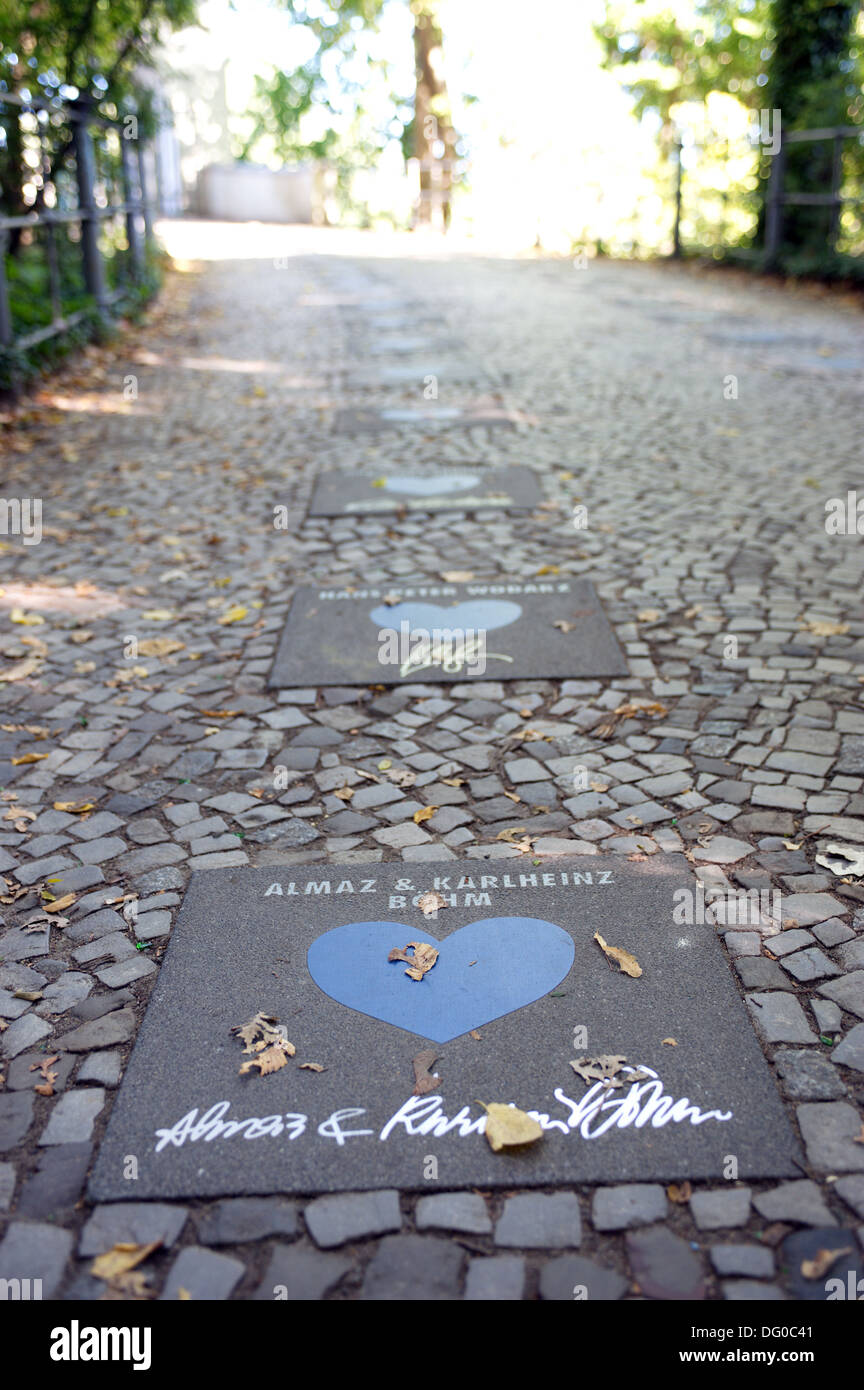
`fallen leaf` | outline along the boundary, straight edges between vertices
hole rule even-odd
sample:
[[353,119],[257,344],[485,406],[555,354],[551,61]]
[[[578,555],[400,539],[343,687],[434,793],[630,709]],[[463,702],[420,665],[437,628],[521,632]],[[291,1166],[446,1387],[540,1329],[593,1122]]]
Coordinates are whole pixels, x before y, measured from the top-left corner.
[[441,572],[441,577],[444,581],[452,583],[469,582],[474,579],[474,572],[470,571],[465,571],[455,570],[453,571]]
[[242,621],[248,614],[248,610],[241,605],[234,605],[227,610],[218,620],[219,625],[227,625]]
[[234,717],[240,714],[240,711],[234,710],[219,710],[203,709],[198,712],[203,716],[210,718],[227,718]]
[[858,877],[864,875],[864,848],[832,843],[826,846],[825,854],[815,855],[815,862],[822,867],[828,868],[835,876],[840,877],[851,875]]
[[852,1247],[845,1247],[834,1249],[820,1249],[812,1260],[802,1260],[800,1270],[804,1277],[811,1280],[821,1279],[836,1261],[843,1255],[852,1253]]
[[401,788],[406,788],[411,786],[415,783],[417,775],[416,773],[407,769],[397,767],[389,769],[387,773],[388,780],[395,785]]
[[141,617],[146,620],[151,621],[170,621],[176,617],[175,611],[166,609],[149,609],[142,612]]
[[438,892],[434,890],[430,890],[422,894],[418,899],[418,904],[425,917],[433,916],[437,915],[438,910],[447,906],[447,900]]
[[53,804],[53,809],[64,812],[75,814],[80,814],[94,810],[94,803],[90,802],[62,801],[55,801]]
[[549,574],[559,574],[559,567],[556,565],[542,565],[535,573],[537,577]]
[[262,1076],[274,1073],[284,1067],[290,1057],[295,1055],[296,1049],[287,1039],[279,1038],[279,1040],[266,1047],[249,1060],[241,1065],[238,1075],[248,1074],[256,1067]]
[[[279,1024],[275,1017],[259,1012],[245,1024],[231,1029],[245,1044],[243,1051],[247,1054],[259,1052],[272,1044],[287,1042],[284,1026]],[[289,1042],[287,1046],[292,1048],[291,1056],[294,1050]]]
[[595,931],[594,936],[604,954],[618,965],[620,971],[633,978],[640,978],[643,972],[638,962],[632,954],[622,948],[610,947],[599,933]]
[[626,1056],[620,1055],[602,1055],[597,1057],[587,1057],[571,1061],[570,1064],[575,1073],[589,1086],[598,1081],[604,1081],[609,1088],[620,1088],[624,1083],[624,1078],[620,1078],[618,1074],[627,1060]]
[[46,758],[50,755],[46,753],[28,753],[18,757],[14,757],[10,759],[11,764],[15,766],[34,763]]
[[849,631],[849,623],[842,623],[830,620],[813,619],[808,621],[799,621],[799,627],[803,630],[819,636],[843,635]]
[[299,1064],[299,1069],[307,1069],[317,1073],[321,1073],[327,1069],[324,1066],[320,1064],[312,1062],[306,1062]]
[[71,892],[58,899],[53,900],[45,905],[43,911],[47,914],[52,914],[62,911],[69,907],[76,901],[77,895],[75,892]]
[[543,1130],[539,1123],[524,1112],[515,1107],[500,1103],[492,1103],[484,1105],[487,1115],[485,1135],[488,1142],[493,1151],[498,1152],[505,1148],[532,1144],[543,1137]]
[[36,672],[41,664],[37,657],[29,657],[1,671],[0,672],[0,681],[11,683],[25,679]]
[[653,622],[657,620],[661,617],[661,611],[654,609],[645,609],[638,612],[637,617],[638,621],[643,622]]
[[29,626],[44,625],[45,619],[41,616],[34,613],[28,613],[19,607],[15,607],[11,611],[9,615],[11,621],[16,624]]
[[31,1064],[29,1069],[31,1072],[38,1070],[43,1077],[47,1081],[52,1065],[59,1060],[61,1054],[55,1054],[38,1062]]
[[142,1245],[131,1243],[117,1243],[112,1248],[95,1259],[90,1268],[91,1274],[105,1281],[112,1281],[134,1269],[164,1243],[160,1240]]
[[689,1202],[692,1195],[692,1187],[690,1181],[686,1181],[679,1185],[670,1184],[667,1188],[667,1195],[670,1201],[674,1204],[684,1205]]
[[574,629],[576,625],[565,620],[559,619],[552,622],[553,627],[567,633]]
[[58,1073],[51,1073],[48,1079],[43,1083],[38,1084],[33,1087],[34,1092],[44,1097],[50,1097],[55,1094],[54,1087],[52,1083],[57,1079]]
[[[410,966],[404,973],[416,981],[422,981],[424,975],[434,967],[439,955],[439,950],[429,943],[421,942],[409,942],[404,949],[394,948],[388,954],[388,962],[402,961]],[[408,950],[413,950],[413,957],[407,954]]]
[[185,643],[169,638],[147,638],[138,642],[138,651],[140,655],[147,657],[157,657],[169,655],[185,648]]
[[441,1078],[432,1074],[431,1069],[437,1058],[438,1054],[435,1049],[427,1049],[418,1054],[412,1061],[415,1079],[415,1085],[412,1095],[421,1096],[432,1092],[441,1085]]
[[440,807],[433,805],[428,805],[415,812],[412,818],[415,824],[419,824],[430,819]]
[[[17,989],[12,992],[12,998],[21,999],[30,1002],[36,1002],[44,997],[42,991],[36,990]],[[29,1069],[34,1070],[38,1064],[35,1064]]]
[[478,1030],[474,1029],[475,1030],[470,1030],[470,1036],[477,1041],[483,1040],[481,1034]]
[[453,787],[460,787],[464,784],[465,780],[464,778],[456,777],[454,778],[442,778],[441,780],[443,784]]
[[346,785],[332,793],[335,797],[345,802],[350,802],[355,793],[353,788]]
[[668,1037],[661,1040],[661,1045],[679,1046],[677,1042],[674,1038]]
[[517,794],[513,792],[508,792],[504,791],[504,796],[509,799],[515,803],[521,803],[521,797]]

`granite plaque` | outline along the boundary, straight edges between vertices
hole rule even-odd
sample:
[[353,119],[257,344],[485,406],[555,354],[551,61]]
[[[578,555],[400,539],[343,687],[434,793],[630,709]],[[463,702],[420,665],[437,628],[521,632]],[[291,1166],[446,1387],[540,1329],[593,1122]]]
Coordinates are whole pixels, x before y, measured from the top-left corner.
[[628,676],[626,661],[589,580],[569,578],[538,579],[534,581],[445,583],[345,589],[299,588],[294,596],[269,679],[270,687],[288,688],[317,685],[403,684],[407,682],[465,682],[473,679],[572,678]]
[[543,499],[535,473],[525,466],[490,470],[459,467],[424,475],[406,470],[384,475],[366,475],[355,472],[325,472],[318,475],[309,511],[310,516],[374,515],[401,509],[412,511],[471,510],[494,508],[503,510],[532,509]]
[[[723,1178],[733,1157],[741,1179],[798,1176],[796,1142],[712,925],[675,925],[681,890],[694,891],[692,872],[679,855],[634,863],[600,855],[538,863],[527,857],[495,863],[274,866],[223,870],[193,875],[98,1155],[89,1190],[95,1200],[401,1188],[494,1187]],[[544,1133],[533,1147],[494,1153],[484,1135],[485,1104],[513,1104],[534,1116]],[[236,1032],[261,1014],[296,1051],[267,1075],[256,1064],[256,1029]],[[596,942],[595,932],[639,961],[641,978],[621,973]],[[432,968],[409,975],[415,942],[439,950]],[[419,899],[437,893],[435,914],[424,915]]]

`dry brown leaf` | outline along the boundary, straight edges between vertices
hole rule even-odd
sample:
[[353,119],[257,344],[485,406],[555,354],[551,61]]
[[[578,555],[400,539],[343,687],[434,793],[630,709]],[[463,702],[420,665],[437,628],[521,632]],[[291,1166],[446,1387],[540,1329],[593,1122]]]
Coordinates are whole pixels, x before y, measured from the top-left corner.
[[542,565],[535,573],[537,577],[543,576],[549,574],[559,574],[559,566],[555,565]]
[[441,1085],[441,1078],[432,1074],[431,1069],[437,1059],[438,1053],[435,1049],[427,1049],[418,1054],[412,1061],[415,1079],[413,1095],[420,1096],[430,1093]]
[[637,615],[638,622],[653,622],[660,618],[661,614],[659,610],[653,609],[645,609],[639,611]]
[[94,810],[94,803],[90,802],[60,801],[55,801],[52,806],[56,810],[74,814],[81,814]]
[[50,755],[46,753],[28,753],[18,757],[14,757],[10,760],[12,765],[15,766],[34,763],[46,758]]
[[169,638],[148,638],[138,641],[138,652],[141,656],[150,657],[159,657],[169,655],[185,648],[185,643]]
[[335,791],[333,795],[344,802],[350,802],[355,793],[353,788],[346,785]]
[[506,797],[515,803],[521,803],[521,797],[517,794],[513,792],[508,792],[504,792],[505,797]]
[[505,1148],[522,1146],[532,1144],[543,1137],[543,1130],[539,1123],[524,1112],[515,1107],[500,1103],[492,1103],[483,1106],[487,1113],[485,1136],[493,1151],[498,1152]]
[[826,636],[843,635],[849,631],[849,623],[845,623],[828,620],[814,619],[807,621],[799,621],[799,627],[803,630],[819,636]]
[[478,1030],[474,1029],[475,1030],[470,1030],[470,1036],[477,1041],[483,1040],[481,1034]]
[[692,1192],[692,1187],[690,1181],[686,1181],[679,1185],[672,1184],[667,1187],[667,1195],[670,1201],[674,1204],[684,1205],[689,1202]]
[[412,818],[415,824],[419,824],[429,819],[435,814],[439,807],[435,805],[428,805],[415,812]]
[[97,1257],[91,1266],[90,1271],[94,1276],[106,1281],[113,1281],[134,1269],[163,1244],[162,1239],[143,1245],[132,1243],[117,1243],[108,1251]]
[[77,893],[71,892],[62,897],[45,904],[43,911],[47,914],[53,914],[61,911],[71,906],[77,900]]
[[415,783],[417,775],[416,773],[407,769],[398,768],[391,768],[387,773],[388,780],[400,788],[406,788],[411,786]]
[[678,1046],[677,1042],[674,1038],[668,1037],[661,1040],[661,1045]]
[[198,712],[203,716],[211,718],[226,718],[235,717],[240,714],[240,711],[234,710],[219,710],[203,709]]
[[267,1046],[248,1061],[241,1065],[238,1074],[243,1075],[250,1073],[253,1069],[257,1068],[261,1076],[271,1074],[281,1069],[286,1065],[289,1058],[295,1055],[296,1051],[294,1045],[281,1036],[278,1040]]
[[570,1064],[575,1073],[590,1087],[595,1081],[603,1081],[611,1088],[620,1088],[624,1083],[624,1078],[620,1078],[618,1074],[627,1060],[626,1056],[620,1055],[602,1055],[597,1057],[587,1057],[571,1061]]
[[852,1253],[852,1247],[845,1247],[834,1249],[821,1248],[812,1260],[802,1260],[800,1270],[804,1277],[811,1280],[821,1279],[836,1261],[843,1255]]
[[455,777],[453,778],[442,778],[441,780],[443,784],[453,787],[461,787],[464,783],[466,779],[459,777]]
[[32,675],[39,670],[41,663],[37,657],[27,657],[0,672],[0,681],[11,683],[25,679]]
[[633,955],[624,949],[610,946],[599,933],[595,931],[594,936],[604,954],[618,965],[620,971],[633,978],[640,978],[643,972],[641,967]]
[[434,890],[429,890],[418,898],[418,905],[425,916],[435,916],[438,910],[447,906],[447,901],[441,894]]
[[306,1062],[299,1064],[299,1069],[306,1069],[318,1073],[324,1072],[326,1069],[323,1065],[313,1062]]
[[[409,942],[404,949],[394,948],[388,954],[388,962],[402,961],[410,966],[404,973],[416,981],[422,981],[424,975],[434,967],[439,955],[438,949],[429,943],[421,942]],[[407,954],[409,950],[413,950],[413,957]]]
[[565,633],[567,633],[574,629],[577,625],[562,619],[552,621],[552,626],[560,630]]
[[245,1043],[243,1051],[247,1054],[259,1052],[269,1045],[286,1041],[284,1026],[279,1024],[275,1017],[259,1012],[244,1025],[235,1027],[231,1031]]

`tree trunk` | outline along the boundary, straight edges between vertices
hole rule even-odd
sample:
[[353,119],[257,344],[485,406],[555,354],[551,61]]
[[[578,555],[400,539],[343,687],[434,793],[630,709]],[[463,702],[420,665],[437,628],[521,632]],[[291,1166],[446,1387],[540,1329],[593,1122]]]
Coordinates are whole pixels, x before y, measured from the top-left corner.
[[441,70],[442,32],[438,22],[436,0],[415,0],[411,7],[415,17],[414,33],[415,75],[416,79],[413,130],[413,152],[419,163],[420,196],[416,221],[424,225],[438,225],[443,231],[449,226],[453,163],[455,156],[455,134],[452,128],[449,101],[445,79]]

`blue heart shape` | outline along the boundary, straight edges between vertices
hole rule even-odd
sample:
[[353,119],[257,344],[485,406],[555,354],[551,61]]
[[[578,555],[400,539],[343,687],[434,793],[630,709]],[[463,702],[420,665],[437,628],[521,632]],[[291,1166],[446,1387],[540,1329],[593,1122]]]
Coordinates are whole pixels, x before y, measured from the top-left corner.
[[[349,1008],[442,1044],[529,1004],[551,991],[570,971],[576,951],[571,935],[546,920],[521,917],[498,917],[475,921],[439,941],[423,928],[411,928],[397,922],[370,921],[349,923],[322,934],[310,947],[306,959],[312,979],[325,994]],[[402,949],[413,939],[436,945],[441,953],[434,967],[418,982],[406,975],[407,964],[387,961],[390,949]]]
[[378,627],[399,630],[402,622],[407,621],[409,633],[422,629],[428,631],[446,629],[460,631],[486,631],[512,624],[522,615],[521,606],[514,602],[475,598],[447,608],[424,602],[404,602],[390,606],[383,605],[372,610],[369,616]]
[[389,476],[384,479],[384,491],[397,492],[411,496],[431,496],[444,495],[467,490],[477,485],[479,479],[477,475],[460,473],[455,473],[442,476],[425,478],[404,476]]

